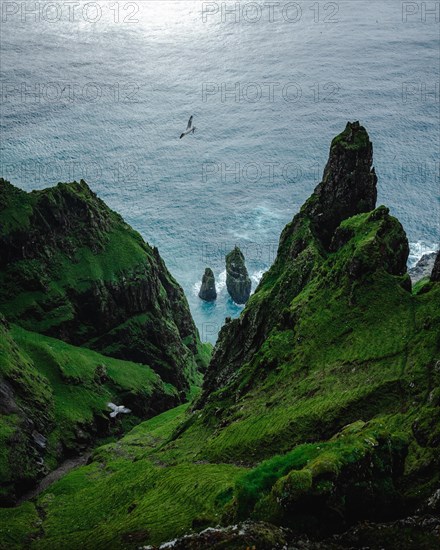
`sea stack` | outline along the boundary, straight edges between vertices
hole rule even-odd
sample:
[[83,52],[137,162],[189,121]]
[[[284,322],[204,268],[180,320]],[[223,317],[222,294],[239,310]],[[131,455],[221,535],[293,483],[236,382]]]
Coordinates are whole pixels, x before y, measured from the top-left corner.
[[215,284],[215,277],[213,272],[211,268],[206,268],[202,280],[202,284],[199,293],[199,298],[205,301],[213,301],[217,299],[217,294]]
[[226,269],[227,273],[226,284],[228,292],[235,303],[240,304],[244,304],[249,300],[251,289],[251,283],[245,263],[245,259],[243,254],[239,248],[235,246],[234,250],[229,253],[226,257]]

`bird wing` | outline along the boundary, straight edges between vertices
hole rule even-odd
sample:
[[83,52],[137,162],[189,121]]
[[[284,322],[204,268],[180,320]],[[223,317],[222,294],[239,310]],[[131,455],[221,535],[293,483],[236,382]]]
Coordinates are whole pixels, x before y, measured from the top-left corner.
[[127,413],[131,413],[131,409],[125,407],[124,406],[120,412],[127,414]]
[[117,411],[114,411],[110,413],[110,417],[113,418],[115,418],[116,417],[118,413]]
[[108,404],[107,402],[107,407],[113,410],[113,411],[117,411],[118,409],[118,405],[117,407],[114,403],[110,402]]
[[187,131],[188,130],[191,128],[193,119],[193,116],[190,117],[187,127]]

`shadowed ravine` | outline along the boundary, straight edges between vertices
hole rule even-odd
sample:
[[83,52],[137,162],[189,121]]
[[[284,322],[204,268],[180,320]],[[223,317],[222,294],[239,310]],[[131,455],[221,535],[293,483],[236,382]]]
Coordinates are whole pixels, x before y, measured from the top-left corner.
[[39,496],[39,495],[62,477],[77,467],[85,465],[89,459],[92,453],[88,452],[80,456],[66,460],[63,463],[40,480],[38,484],[35,488],[21,496],[17,501],[16,506],[18,506],[29,500],[32,500]]

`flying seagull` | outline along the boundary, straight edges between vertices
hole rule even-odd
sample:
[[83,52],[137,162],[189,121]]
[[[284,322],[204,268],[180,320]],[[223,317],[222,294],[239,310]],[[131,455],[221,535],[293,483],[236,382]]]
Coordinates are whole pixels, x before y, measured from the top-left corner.
[[190,118],[185,132],[181,134],[180,139],[191,133],[194,133],[196,128],[193,125],[192,127],[193,116],[190,117]]
[[115,418],[119,413],[122,413],[127,414],[131,412],[131,410],[122,405],[118,406],[113,403],[110,402],[106,405],[113,411],[109,414],[111,418]]

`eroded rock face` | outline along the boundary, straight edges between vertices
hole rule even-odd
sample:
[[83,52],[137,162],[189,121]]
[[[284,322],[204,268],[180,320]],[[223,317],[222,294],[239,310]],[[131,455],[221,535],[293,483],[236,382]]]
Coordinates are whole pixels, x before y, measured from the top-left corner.
[[224,549],[233,550],[241,550],[247,548],[253,548],[261,550],[280,550],[287,548],[288,532],[283,528],[270,524],[262,522],[249,522],[251,521],[226,527],[208,528],[200,532],[182,537],[171,542],[166,543],[158,547],[146,546],[140,547],[144,550],[164,550],[167,548],[171,548],[175,550],[220,550]]
[[435,252],[428,254],[424,254],[413,268],[409,269],[408,272],[410,276],[413,283],[417,282],[425,277],[429,277],[432,273],[437,255]]
[[191,382],[186,373],[195,372],[198,355],[199,336],[182,289],[168,271],[157,249],[151,247],[117,214],[111,210],[95,195],[84,181],[58,185],[54,188],[27,193],[0,179],[0,271],[2,278],[0,293],[0,308],[9,320],[18,323],[27,329],[59,338],[71,344],[90,347],[107,355],[150,365],[166,380],[185,392]]
[[236,304],[244,304],[249,300],[251,289],[251,283],[245,263],[245,259],[243,254],[237,246],[226,257],[226,270],[227,274],[226,283],[227,289],[231,297]]
[[214,301],[217,297],[217,293],[215,283],[215,277],[213,272],[211,268],[206,268],[202,280],[202,284],[199,292],[199,296],[202,300],[207,301]]
[[325,168],[322,182],[317,186],[312,197],[303,208],[305,213],[311,218],[314,230],[324,245],[328,246],[335,230],[343,220],[356,214],[374,210],[377,198],[377,178],[373,166],[373,146],[365,129],[357,122],[347,123],[346,130],[332,141],[328,162]]
[[440,282],[440,250],[437,254],[434,265],[431,275],[431,281],[436,282]]

